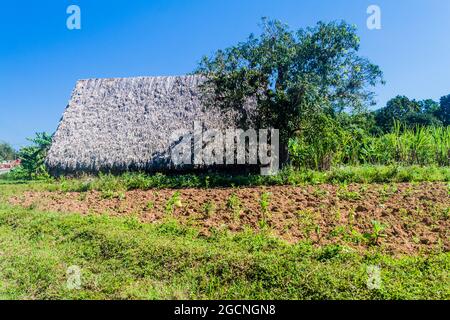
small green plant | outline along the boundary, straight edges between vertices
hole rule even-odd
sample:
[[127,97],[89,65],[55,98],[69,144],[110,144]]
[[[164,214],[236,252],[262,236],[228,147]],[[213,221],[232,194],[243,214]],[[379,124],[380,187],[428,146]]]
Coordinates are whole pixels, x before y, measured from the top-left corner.
[[268,222],[269,214],[269,210],[271,193],[267,192],[261,194],[260,200],[260,204],[262,215],[262,216],[259,222],[260,228],[263,229],[267,228],[269,225],[269,220]]
[[341,212],[339,206],[336,210],[335,214],[334,217],[335,215],[335,220],[338,222],[340,222],[342,217]]
[[354,201],[359,200],[362,198],[360,193],[356,191],[349,191],[347,185],[343,185],[338,188],[337,195],[340,200]]
[[330,234],[331,238],[338,237],[344,237],[347,235],[348,231],[347,229],[348,229],[346,225],[337,225],[331,230]]
[[166,204],[165,209],[166,214],[173,214],[174,211],[176,207],[182,207],[181,196],[180,192],[178,191],[176,191],[169,199]]
[[124,192],[118,192],[108,189],[101,192],[101,197],[104,199],[116,199],[123,200],[127,197],[126,196]]
[[354,224],[356,219],[354,210],[349,210],[348,217],[348,223],[350,226]]
[[446,220],[448,220],[450,216],[450,207],[446,207],[448,208],[444,208],[442,211],[443,218]]
[[396,193],[397,193],[398,189],[396,185],[392,185],[384,184],[382,188],[379,193],[380,195],[380,201],[384,203],[385,202],[393,195]]
[[346,242],[350,242],[355,244],[359,244],[363,243],[367,240],[366,239],[359,231],[348,225],[337,225],[337,226],[333,228],[329,235],[332,239],[336,237],[341,239]]
[[81,192],[78,197],[78,200],[81,201],[85,201],[87,196],[87,193],[85,192]]
[[399,211],[399,213],[402,218],[403,219],[408,217],[409,215],[408,210],[404,208],[400,208]]
[[270,192],[266,192],[261,194],[260,203],[261,209],[264,214],[267,214],[269,211],[270,200],[271,194]]
[[238,196],[234,193],[232,193],[227,200],[226,207],[233,212],[233,215],[234,219],[238,219],[240,215],[242,209],[241,208],[241,202]]
[[350,232],[349,238],[350,236],[350,241],[356,244],[359,244],[364,242],[365,240],[364,236],[359,231],[352,228]]
[[321,228],[319,224],[318,223],[315,227],[315,231],[318,237],[320,238],[321,236]]
[[209,201],[203,204],[203,212],[205,217],[207,218],[211,217],[214,213],[216,209],[216,206],[214,202],[213,201]]
[[153,201],[148,201],[146,204],[146,208],[147,210],[151,210],[153,209],[155,205]]
[[261,231],[262,230],[267,230],[269,228],[269,224],[267,220],[263,219],[259,219],[261,220],[258,220],[258,225]]
[[307,210],[300,210],[296,212],[297,222],[299,230],[305,237],[309,238],[309,237],[314,230],[317,233],[318,230],[320,233],[320,227],[316,224],[315,219],[315,214],[313,211]]
[[413,195],[414,191],[413,187],[411,186],[408,187],[408,189],[407,187],[403,193],[404,198],[405,197],[409,197]]
[[369,185],[367,184],[363,184],[360,188],[360,193],[364,195],[366,194],[369,188]]
[[106,199],[110,199],[114,198],[115,194],[115,192],[111,190],[105,190],[101,192],[101,198]]
[[328,191],[326,190],[324,190],[319,187],[315,187],[313,192],[311,193],[315,196],[319,198],[326,198],[324,197],[328,196]]
[[364,235],[371,245],[376,245],[380,244],[380,239],[386,237],[387,235],[383,232],[385,231],[387,227],[386,225],[379,222],[380,221],[373,220],[372,223],[372,231],[371,233],[367,233]]

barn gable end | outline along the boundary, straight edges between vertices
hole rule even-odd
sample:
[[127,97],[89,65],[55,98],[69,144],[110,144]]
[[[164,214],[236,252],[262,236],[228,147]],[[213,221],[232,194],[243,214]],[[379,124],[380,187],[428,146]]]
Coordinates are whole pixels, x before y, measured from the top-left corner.
[[78,81],[56,132],[46,160],[47,167],[52,174],[78,173],[82,172],[95,173],[101,171],[123,172],[131,170],[152,171],[170,168],[170,137],[174,131],[182,129],[191,130],[195,121],[201,121],[206,128],[223,129],[236,126],[236,114],[222,112],[214,107],[206,108],[202,101],[202,95],[199,87],[204,80],[198,75],[181,76],[120,78],[104,79],[91,79]]

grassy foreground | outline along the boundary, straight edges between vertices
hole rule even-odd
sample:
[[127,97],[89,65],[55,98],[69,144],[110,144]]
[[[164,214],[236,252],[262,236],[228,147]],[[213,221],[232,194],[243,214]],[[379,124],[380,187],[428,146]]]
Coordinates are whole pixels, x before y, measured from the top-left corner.
[[[222,186],[336,183],[352,183],[441,181],[450,182],[450,169],[446,167],[427,167],[369,166],[340,168],[327,172],[285,170],[275,177],[206,175],[182,175],[176,176],[133,174],[118,176],[107,175],[39,182],[19,182],[6,179],[0,180],[0,299],[450,299],[450,253],[443,250],[428,254],[395,256],[381,251],[377,245],[361,253],[343,244],[318,247],[305,240],[296,244],[289,244],[270,235],[270,229],[259,231],[247,229],[243,232],[231,233],[220,228],[208,236],[189,226],[182,225],[172,217],[153,223],[141,223],[136,216],[113,217],[106,215],[85,215],[66,213],[41,212],[32,206],[25,208],[9,205],[8,198],[30,190],[69,191],[85,192],[91,190],[111,191],[139,189],[196,187],[205,188]],[[73,288],[74,265],[81,270],[79,288]],[[373,272],[375,266],[380,272],[380,283]]]
[[[262,233],[257,234],[250,231],[232,235],[225,232],[219,232],[208,238],[200,235],[193,229],[182,227],[172,220],[159,224],[144,224],[133,218],[115,218],[104,216],[87,216],[41,212],[31,209],[20,209],[1,203],[0,208],[0,298],[7,299],[220,299],[450,299],[449,285],[450,253],[442,253],[429,256],[416,256],[390,257],[373,251],[361,254],[343,246],[326,246],[319,249],[307,243],[290,245]],[[76,265],[81,269],[81,289],[68,289],[68,267]],[[369,289],[367,283],[370,279],[369,266],[380,266],[381,284],[380,289]]]

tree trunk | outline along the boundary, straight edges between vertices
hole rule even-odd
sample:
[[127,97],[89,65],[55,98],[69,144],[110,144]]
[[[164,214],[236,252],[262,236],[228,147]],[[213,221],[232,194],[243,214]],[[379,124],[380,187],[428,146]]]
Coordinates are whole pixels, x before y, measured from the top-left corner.
[[290,164],[288,145],[288,139],[281,137],[280,138],[280,147],[279,154],[280,168],[282,168]]

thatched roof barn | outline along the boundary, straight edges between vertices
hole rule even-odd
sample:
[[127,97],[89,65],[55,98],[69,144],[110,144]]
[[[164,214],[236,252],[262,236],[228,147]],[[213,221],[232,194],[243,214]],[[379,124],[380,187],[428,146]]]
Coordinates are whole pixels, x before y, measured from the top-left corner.
[[[85,172],[94,173],[101,171],[121,172],[130,170],[151,171],[171,168],[170,159],[170,136],[177,129],[192,129],[193,121],[202,121],[205,127],[226,128],[235,126],[238,115],[230,113],[226,114],[212,107],[206,108],[199,87],[204,80],[201,76],[190,75],[186,76],[148,77],[101,79],[91,79],[78,81],[56,132],[46,160],[47,167],[53,175]],[[252,109],[251,103],[244,108]]]

